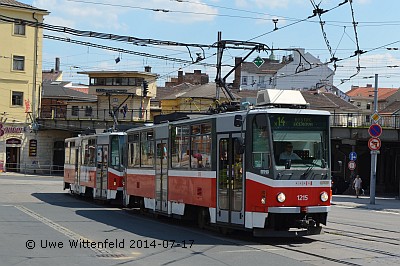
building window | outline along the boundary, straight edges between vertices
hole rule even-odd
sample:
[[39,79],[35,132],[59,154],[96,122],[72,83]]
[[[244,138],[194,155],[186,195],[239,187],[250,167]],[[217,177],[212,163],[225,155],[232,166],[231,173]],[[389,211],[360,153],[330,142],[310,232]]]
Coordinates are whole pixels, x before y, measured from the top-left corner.
[[360,107],[361,107],[361,102],[357,102],[357,106]]
[[93,110],[91,106],[86,106],[85,111],[85,116],[92,116],[92,114]]
[[365,116],[366,120],[365,118],[366,122],[366,123],[370,123],[371,122],[370,119],[370,115],[367,115]]
[[25,57],[23,56],[13,56],[13,70],[22,71],[24,71],[24,65]]
[[244,85],[247,85],[247,76],[242,76],[242,83],[240,84]]
[[24,24],[16,23],[14,25],[14,34],[17,35],[21,35],[25,36],[25,26]]
[[78,116],[79,112],[79,106],[72,106],[72,110],[71,115],[74,116]]
[[371,103],[367,103],[366,109],[369,110],[371,109]]
[[23,104],[23,92],[17,92],[13,91],[12,94],[12,105],[15,106],[22,106]]

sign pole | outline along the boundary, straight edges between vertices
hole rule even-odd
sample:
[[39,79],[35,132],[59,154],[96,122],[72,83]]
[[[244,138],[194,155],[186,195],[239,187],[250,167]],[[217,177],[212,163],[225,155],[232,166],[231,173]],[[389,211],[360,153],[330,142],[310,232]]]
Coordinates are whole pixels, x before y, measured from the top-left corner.
[[[370,184],[370,204],[371,204],[375,205],[375,201],[376,183],[376,173],[377,155],[377,151],[371,151],[371,165]],[[374,113],[377,113],[378,109],[377,105],[378,103],[377,99],[378,97],[378,74],[375,74],[375,81],[374,100]]]

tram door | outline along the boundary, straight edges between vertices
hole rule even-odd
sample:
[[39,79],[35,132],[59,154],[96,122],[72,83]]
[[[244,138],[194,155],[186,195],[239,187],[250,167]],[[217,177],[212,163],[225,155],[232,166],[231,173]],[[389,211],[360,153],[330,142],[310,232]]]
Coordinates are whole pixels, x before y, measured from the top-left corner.
[[168,173],[167,169],[168,165],[167,139],[156,140],[156,160],[155,165],[156,199],[156,206],[155,208],[157,211],[166,212],[168,211],[167,199]]
[[108,162],[108,144],[98,144],[97,147],[97,157],[96,178],[96,192],[95,197],[98,198],[106,198],[107,196],[107,184]]
[[75,177],[75,192],[77,193],[79,192],[78,189],[77,189],[80,183],[80,165],[79,160],[80,162],[79,144],[78,146],[74,146],[71,150],[71,156],[74,156],[74,158],[70,161],[74,163]]
[[244,199],[243,194],[244,190],[243,161],[243,154],[239,154],[240,143],[239,139],[241,134],[224,134],[218,136],[218,141],[217,154],[219,157],[217,164],[217,222],[220,222],[239,225],[244,225]]

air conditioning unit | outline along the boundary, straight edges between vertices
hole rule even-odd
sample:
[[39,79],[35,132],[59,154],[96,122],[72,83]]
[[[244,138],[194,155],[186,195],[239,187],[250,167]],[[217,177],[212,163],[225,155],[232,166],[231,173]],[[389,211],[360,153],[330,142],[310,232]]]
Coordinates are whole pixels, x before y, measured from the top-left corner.
[[265,89],[267,90],[262,90],[258,91],[257,95],[256,106],[271,106],[278,107],[299,108],[307,108],[308,104],[302,95],[300,91],[292,90]]

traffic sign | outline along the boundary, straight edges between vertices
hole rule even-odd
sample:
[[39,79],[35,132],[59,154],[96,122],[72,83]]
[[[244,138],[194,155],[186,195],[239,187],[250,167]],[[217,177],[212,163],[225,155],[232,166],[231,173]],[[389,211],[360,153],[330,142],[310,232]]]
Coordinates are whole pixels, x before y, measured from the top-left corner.
[[263,65],[265,61],[259,56],[257,56],[253,61],[253,62],[258,68],[262,66]]
[[374,123],[378,122],[381,117],[377,112],[374,112],[371,116],[371,118],[376,122]]
[[355,161],[357,158],[357,153],[355,152],[351,152],[350,151],[349,158],[351,161]]
[[375,151],[380,149],[381,145],[381,140],[378,138],[370,138],[368,142],[368,146],[370,150]]
[[356,163],[355,162],[351,160],[351,161],[348,162],[348,166],[349,170],[353,171],[353,169],[354,171],[356,167]]
[[382,127],[378,124],[373,124],[369,127],[368,131],[371,137],[379,137],[382,133]]

